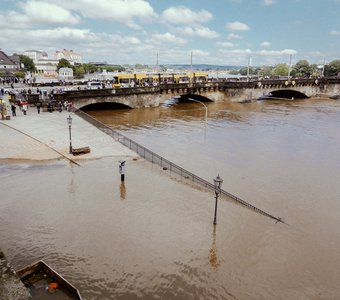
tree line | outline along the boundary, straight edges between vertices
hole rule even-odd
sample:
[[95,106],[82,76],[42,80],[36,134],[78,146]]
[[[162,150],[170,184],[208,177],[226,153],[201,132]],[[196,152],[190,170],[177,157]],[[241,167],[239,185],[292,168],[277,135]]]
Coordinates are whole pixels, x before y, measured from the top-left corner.
[[[291,67],[287,64],[279,64],[275,66],[250,67],[248,72],[248,67],[244,67],[235,72],[244,75],[253,75],[261,77],[268,77],[273,78],[280,76],[288,76],[288,74],[293,77],[298,78],[303,78],[318,77],[322,76],[329,77],[340,76],[340,60],[334,60],[327,64],[323,65],[311,64],[306,60],[299,60],[296,64],[291,66]],[[236,73],[233,71],[234,75]]]
[[[243,67],[238,70],[231,70],[229,74],[245,75],[274,78],[280,76],[287,76],[289,75],[296,78],[306,78],[324,76],[329,77],[340,76],[340,60],[334,60],[322,66],[314,64],[310,64],[307,60],[301,60],[291,67],[287,64],[280,64],[273,66],[249,67]],[[58,63],[57,68],[58,72],[61,67],[68,67],[73,69],[74,78],[83,78],[85,74],[90,73],[100,72],[105,69],[109,72],[124,71],[130,66],[124,65],[107,65],[99,66],[87,63],[72,65],[67,59],[61,58]],[[26,70],[33,73],[36,72],[36,67],[32,59],[24,55],[20,55],[20,61],[24,66]],[[15,76],[24,78],[24,73],[20,70]],[[147,65],[136,64],[134,68],[146,68]],[[164,66],[161,71],[167,71]]]

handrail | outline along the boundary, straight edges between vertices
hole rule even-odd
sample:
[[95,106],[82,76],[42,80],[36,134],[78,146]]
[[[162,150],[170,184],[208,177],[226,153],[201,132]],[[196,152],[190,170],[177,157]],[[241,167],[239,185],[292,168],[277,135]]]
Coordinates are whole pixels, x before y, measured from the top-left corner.
[[[190,172],[166,159],[143,146],[129,138],[111,128],[105,124],[89,115],[83,111],[78,109],[74,108],[74,112],[78,115],[83,118],[87,121],[92,124],[105,133],[109,135],[122,144],[127,147],[134,151],[139,155],[150,162],[159,164],[164,170],[168,169],[187,179],[191,179],[195,183],[200,185],[213,191],[215,191],[215,186],[211,183],[200,177]],[[285,223],[280,217],[276,217],[260,209],[236,196],[222,189],[221,190],[221,194],[248,208],[252,209],[256,212],[275,220],[278,222]]]

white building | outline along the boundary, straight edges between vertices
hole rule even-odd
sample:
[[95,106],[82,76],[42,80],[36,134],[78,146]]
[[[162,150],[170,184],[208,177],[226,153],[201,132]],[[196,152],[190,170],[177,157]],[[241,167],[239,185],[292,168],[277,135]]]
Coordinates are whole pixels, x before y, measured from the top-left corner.
[[50,77],[55,77],[58,75],[57,70],[58,61],[53,59],[42,59],[44,60],[40,60],[35,64],[37,72],[37,73],[42,74],[45,76]]
[[58,60],[49,58],[47,53],[43,51],[35,50],[27,50],[22,53],[32,59],[34,63],[36,68],[36,72],[41,75],[48,77],[57,77],[58,75],[57,70]]
[[47,59],[48,58],[48,54],[45,52],[37,50],[25,50],[23,54],[23,55],[27,56],[33,60],[34,64],[37,64],[39,60],[43,59]]
[[58,75],[60,80],[72,80],[73,78],[73,69],[71,68],[64,67],[59,69],[59,75]]
[[75,52],[72,50],[62,49],[64,50],[59,50],[55,52],[54,57],[57,60],[59,60],[63,58],[69,61],[72,65],[77,64],[81,64],[82,62],[82,55],[79,53]]

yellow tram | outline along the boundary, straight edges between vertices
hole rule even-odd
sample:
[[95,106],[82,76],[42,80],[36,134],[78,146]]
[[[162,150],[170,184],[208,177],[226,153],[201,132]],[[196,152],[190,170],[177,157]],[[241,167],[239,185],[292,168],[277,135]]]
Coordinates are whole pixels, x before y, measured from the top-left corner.
[[117,74],[113,76],[113,87],[119,87],[152,86],[159,85],[159,83],[164,84],[173,84],[195,82],[206,82],[208,78],[208,73],[202,72],[194,72],[192,73],[134,73],[136,74],[129,73],[125,73]]

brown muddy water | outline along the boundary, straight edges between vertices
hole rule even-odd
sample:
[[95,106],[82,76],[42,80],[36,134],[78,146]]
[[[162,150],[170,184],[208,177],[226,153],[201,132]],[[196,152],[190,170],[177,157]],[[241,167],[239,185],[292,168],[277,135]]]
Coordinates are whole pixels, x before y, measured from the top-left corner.
[[125,185],[121,185],[117,157],[85,162],[79,167],[61,161],[42,164],[0,164],[1,191],[0,200],[0,246],[16,269],[39,259],[44,259],[78,288],[85,299],[340,299],[340,261],[340,102],[324,99],[307,99],[291,102],[273,101],[240,104],[226,102],[208,103],[208,122],[204,122],[204,107],[197,102],[150,109],[95,111],[89,113],[118,131],[195,174],[210,181],[218,174],[223,178],[223,188],[262,209],[284,219],[287,225],[278,223],[225,199],[219,201],[216,229],[212,225],[214,209],[214,194],[191,187],[177,178],[171,178],[158,167],[142,160],[127,162]]

